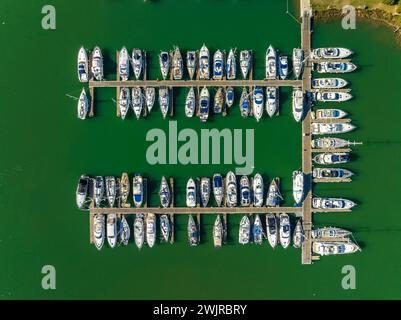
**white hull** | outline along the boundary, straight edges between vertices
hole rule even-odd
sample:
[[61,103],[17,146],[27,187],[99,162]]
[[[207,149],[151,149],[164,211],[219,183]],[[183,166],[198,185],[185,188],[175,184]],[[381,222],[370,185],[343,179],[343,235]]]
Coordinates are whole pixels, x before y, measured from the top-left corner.
[[230,49],[229,54],[227,59],[226,68],[226,75],[228,80],[234,80],[236,77],[236,60],[235,53],[233,49]]
[[114,177],[109,176],[105,178],[106,188],[106,194],[108,202],[110,207],[113,207],[115,202],[116,196],[116,181]]
[[243,208],[244,207],[250,206],[251,202],[250,185],[249,180],[247,176],[242,176],[240,180],[240,204]]
[[316,101],[325,102],[342,102],[349,101],[351,98],[352,100],[352,95],[348,93],[344,92],[319,92],[315,94],[315,99]]
[[223,55],[221,51],[219,50],[217,50],[214,55],[213,58],[213,79],[215,80],[219,80],[223,79],[224,73],[224,68]]
[[88,69],[88,58],[87,53],[84,47],[81,47],[78,53],[77,64],[77,70],[78,78],[80,82],[88,82],[89,78]]
[[232,87],[228,87],[226,90],[225,100],[227,107],[231,108],[234,102],[234,89]]
[[201,91],[199,99],[199,117],[201,121],[202,122],[206,122],[209,116],[210,102],[210,96],[207,87],[204,87]]
[[107,222],[106,226],[107,232],[107,239],[108,243],[111,248],[115,248],[117,244],[117,219],[116,214],[108,214],[107,217]]
[[267,87],[266,90],[266,109],[267,113],[269,116],[270,117],[274,116],[277,113],[278,109],[278,100],[279,102],[278,88],[274,87]]
[[360,250],[360,248],[355,244],[351,242],[320,242],[314,241],[312,247],[312,252],[322,256],[329,255],[333,255],[346,254],[353,253]]
[[105,187],[104,186],[104,180],[102,176],[96,176],[94,180],[94,197],[95,207],[100,207],[101,203],[103,200]]
[[297,79],[299,79],[301,75],[303,70],[304,58],[303,50],[298,48],[299,49],[293,49],[293,66],[294,74]]
[[224,229],[223,228],[223,224],[220,215],[217,215],[213,228],[213,237],[214,247],[218,248],[222,246],[223,236]]
[[119,55],[118,65],[120,77],[122,81],[127,81],[129,77],[130,66],[129,55],[127,49],[124,47],[120,50]]
[[92,56],[91,71],[96,81],[97,80],[103,80],[104,76],[103,65],[103,58],[102,53],[99,47],[95,47],[94,52],[93,50]]
[[143,245],[145,237],[145,229],[144,220],[142,216],[137,215],[134,221],[134,237],[135,243],[139,250],[140,249],[141,249]]
[[294,89],[292,96],[292,111],[294,118],[296,122],[300,122],[302,120],[304,112],[304,96],[302,90],[298,89]]
[[160,187],[159,195],[160,197],[161,206],[165,208],[169,206],[170,204],[170,197],[171,197],[169,185],[168,185],[167,181],[163,175]]
[[269,243],[273,249],[276,247],[278,240],[278,226],[277,219],[275,215],[271,213],[270,213],[266,215],[267,239],[268,238]]
[[233,207],[237,205],[237,186],[236,177],[234,173],[230,171],[230,172],[227,173],[226,178],[225,190],[226,192],[226,205],[229,207]]
[[244,50],[240,52],[240,66],[243,79],[247,79],[251,67],[252,61],[252,51],[248,50]]
[[312,134],[318,135],[329,134],[339,134],[349,132],[355,129],[355,126],[351,124],[347,123],[312,123],[311,126],[311,130]]
[[88,111],[89,111],[89,101],[86,93],[84,88],[83,88],[79,97],[77,107],[77,117],[82,120],[86,119]]
[[349,154],[347,153],[322,153],[317,155],[313,158],[313,162],[324,165],[329,164],[336,164],[347,163],[349,160]]
[[143,107],[143,100],[142,91],[140,87],[136,87],[132,88],[132,108],[137,119],[139,119],[142,113]]
[[210,65],[209,60],[210,60],[209,56],[209,52],[208,48],[204,45],[203,45],[199,53],[199,78],[202,80],[206,80],[210,79]]
[[198,232],[199,232],[196,224],[191,214],[190,216],[189,214],[187,231],[188,233],[188,239],[190,246],[197,246],[199,242],[199,236]]
[[341,198],[319,198],[317,197],[312,199],[312,204],[313,208],[320,209],[350,209],[354,207],[355,205],[356,204],[352,201],[347,199]]
[[133,177],[133,200],[135,207],[139,208],[140,207],[142,206],[144,197],[144,192],[143,179],[141,175],[137,174]]
[[166,214],[160,216],[160,225],[161,237],[162,241],[167,242],[169,241],[171,229],[170,225],[170,221],[168,215],[164,215]]
[[203,207],[205,207],[208,205],[210,198],[211,183],[209,178],[203,177],[200,182],[200,196]]
[[314,168],[313,171],[313,178],[318,179],[329,179],[336,180],[345,179],[349,178],[353,176],[352,172],[346,169],[338,168]]
[[165,52],[161,52],[159,56],[159,62],[162,76],[165,81],[169,73],[170,65],[170,55],[169,53],[164,51]]
[[119,104],[120,114],[122,119],[125,119],[127,114],[130,107],[130,92],[128,88],[121,88],[120,93],[118,104]]
[[276,79],[277,77],[277,57],[275,49],[271,46],[270,45],[266,52],[265,61],[266,72],[265,77],[267,79]]
[[322,227],[324,228],[319,228],[311,230],[311,235],[312,239],[329,238],[344,238],[348,237],[352,235],[352,232],[349,231],[341,228],[333,227]]
[[263,241],[263,229],[261,220],[259,215],[257,214],[256,213],[253,225],[253,240],[255,244],[261,245]]
[[93,216],[93,237],[96,248],[99,250],[103,247],[104,242],[106,234],[105,225],[105,219],[104,215],[100,214]]
[[81,175],[76,189],[76,203],[78,208],[81,209],[82,209],[85,204],[88,193],[89,188],[89,184],[90,180],[88,176],[84,175]]
[[163,119],[165,119],[168,113],[169,109],[170,99],[169,92],[167,88],[161,87],[159,90],[159,103]]
[[252,103],[253,113],[255,118],[258,122],[262,117],[263,115],[264,103],[263,88],[261,87],[255,87],[253,93],[253,105]]
[[286,56],[280,56],[279,59],[279,75],[282,80],[284,80],[287,78],[288,74],[289,67],[288,62],[288,57]]
[[319,109],[317,110],[312,112],[311,115],[312,119],[340,119],[345,117],[346,115],[347,117],[347,112],[344,111],[339,109]]
[[186,203],[187,207],[196,207],[197,201],[197,194],[196,185],[195,181],[191,178],[190,178],[187,183],[186,190]]
[[213,193],[217,206],[220,207],[223,199],[223,180],[221,175],[219,174],[215,174],[213,177]]
[[180,51],[178,47],[176,47],[173,56],[172,66],[173,78],[175,80],[181,80],[183,76],[183,60]]
[[357,69],[356,65],[351,62],[321,62],[316,64],[316,68],[318,73],[335,73],[339,74],[340,73],[348,73],[352,72]]
[[195,102],[196,104],[195,97],[195,92],[193,87],[191,87],[187,95],[185,103],[185,113],[186,117],[193,117],[195,112]]
[[263,178],[258,172],[254,177],[252,182],[253,198],[253,202],[254,206],[259,207],[261,207],[263,205],[264,195],[264,187]]
[[300,204],[303,200],[304,196],[304,176],[303,172],[299,171],[294,171],[293,174],[293,196],[296,203],[296,204]]
[[312,87],[316,89],[339,89],[344,87],[349,83],[345,80],[340,78],[317,78],[312,80]]
[[146,241],[149,247],[151,248],[154,246],[156,239],[156,218],[155,214],[149,213],[146,217]]
[[324,137],[326,138],[320,138],[312,140],[311,143],[312,148],[320,148],[331,149],[340,148],[348,146],[352,144],[353,143],[349,141],[344,139],[338,138],[328,137]]
[[287,214],[283,213],[284,214],[280,214],[279,221],[279,231],[280,229],[279,236],[281,246],[285,249],[288,248],[289,245],[291,241],[291,237],[290,222],[289,217]]
[[249,95],[246,88],[244,87],[241,95],[240,102],[240,108],[241,116],[245,118],[249,116],[250,112],[250,107],[251,103],[249,97]]
[[343,59],[348,57],[354,53],[350,50],[346,48],[326,47],[328,48],[318,48],[314,49],[311,51],[311,55],[312,59]]
[[145,90],[145,101],[148,112],[149,113],[150,113],[152,109],[155,102],[156,92],[155,88],[153,87],[147,87]]
[[134,73],[134,75],[137,80],[140,78],[144,64],[144,60],[142,51],[139,49],[133,49],[132,54],[132,62]]
[[300,248],[302,245],[304,238],[303,228],[301,219],[298,219],[294,232],[293,237],[293,246],[296,248]]
[[248,244],[250,240],[250,221],[248,216],[243,216],[240,222],[239,233],[239,243],[243,245]]

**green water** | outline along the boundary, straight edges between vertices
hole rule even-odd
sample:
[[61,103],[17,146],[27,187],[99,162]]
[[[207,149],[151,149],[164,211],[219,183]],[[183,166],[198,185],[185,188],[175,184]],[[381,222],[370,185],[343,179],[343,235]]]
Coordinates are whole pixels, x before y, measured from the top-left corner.
[[[121,299],[184,298],[316,299],[401,298],[399,272],[401,268],[401,252],[398,245],[401,229],[398,170],[401,157],[400,108],[398,94],[401,81],[401,52],[388,29],[357,21],[357,30],[343,31],[338,22],[316,24],[313,39],[314,46],[335,45],[353,48],[359,71],[345,77],[350,81],[355,99],[340,106],[351,115],[359,130],[345,137],[365,142],[353,152],[355,161],[346,166],[357,174],[351,184],[317,185],[313,193],[328,196],[344,196],[357,201],[360,205],[350,214],[321,214],[314,217],[316,225],[335,225],[352,230],[364,250],[359,254],[324,258],[310,266],[301,266],[300,251],[293,248],[272,250],[266,243],[261,247],[235,245],[240,217],[230,216],[230,244],[218,251],[213,248],[211,233],[214,217],[202,217],[202,245],[190,249],[186,242],[186,217],[177,217],[176,243],[172,246],[164,244],[138,251],[133,244],[113,250],[106,248],[99,253],[89,242],[87,214],[77,210],[75,204],[75,186],[80,173],[119,176],[123,171],[140,173],[157,181],[163,174],[177,177],[177,191],[182,194],[188,176],[204,176],[233,169],[236,165],[148,165],[145,155],[149,143],[145,141],[146,132],[152,128],[168,129],[168,121],[163,121],[157,107],[147,120],[136,121],[131,117],[124,122],[115,116],[114,89],[100,89],[96,95],[96,118],[85,121],[76,120],[76,103],[64,94],[78,95],[82,86],[76,79],[76,53],[81,44],[89,49],[99,44],[103,49],[109,79],[113,79],[115,50],[124,46],[148,49],[151,56],[150,77],[158,77],[156,58],[157,51],[177,45],[185,49],[197,49],[205,42],[211,51],[221,48],[252,48],[255,52],[255,77],[263,77],[263,53],[270,42],[288,55],[299,43],[299,25],[285,13],[285,1],[206,1],[163,0],[144,3],[140,1],[52,1],[57,13],[57,30],[47,31],[41,29],[41,9],[47,1],[20,2],[4,0],[0,3],[1,91],[0,141],[2,148],[0,163],[0,209],[2,216],[0,227],[0,295],[1,299],[30,298],[117,298]],[[227,118],[217,117],[203,126],[198,119],[185,119],[183,109],[185,90],[175,93],[176,117],[179,129],[224,128],[255,129],[255,169],[269,178],[280,176],[287,205],[292,205],[290,173],[301,166],[301,147],[300,126],[293,121],[290,110],[290,92],[284,89],[281,95],[281,116],[257,123],[252,119],[242,119],[236,107]],[[45,265],[54,265],[57,273],[57,289],[48,291],[41,289],[41,268]],[[343,290],[341,269],[345,264],[356,267],[356,290]],[[153,182],[151,200],[155,205],[157,186]],[[206,23],[201,24],[200,11],[207,13]],[[176,203],[183,206],[183,196]]]

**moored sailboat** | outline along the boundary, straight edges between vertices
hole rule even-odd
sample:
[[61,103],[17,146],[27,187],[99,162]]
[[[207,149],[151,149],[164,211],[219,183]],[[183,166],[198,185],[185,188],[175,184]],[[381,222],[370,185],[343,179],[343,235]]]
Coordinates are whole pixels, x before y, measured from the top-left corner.
[[77,109],[77,117],[82,120],[86,119],[89,109],[89,100],[86,93],[85,89],[83,88],[81,92],[78,100]]
[[250,221],[249,217],[245,215],[246,216],[243,216],[240,222],[239,233],[239,244],[240,244],[244,245],[249,243],[250,241]]

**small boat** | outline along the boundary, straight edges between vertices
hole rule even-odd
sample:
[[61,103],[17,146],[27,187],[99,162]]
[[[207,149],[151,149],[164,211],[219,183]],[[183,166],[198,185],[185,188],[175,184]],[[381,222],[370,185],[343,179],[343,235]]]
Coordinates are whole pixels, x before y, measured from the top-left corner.
[[353,125],[349,123],[311,123],[311,133],[316,135],[331,134],[339,134],[349,132],[357,128]]
[[163,175],[161,182],[159,194],[161,205],[163,208],[167,208],[170,204],[170,190],[169,186],[165,177]]
[[304,191],[304,176],[303,172],[299,171],[294,171],[292,176],[293,182],[293,196],[296,203],[296,204],[300,204],[303,201],[305,189]]
[[268,241],[272,248],[275,248],[277,244],[278,236],[278,226],[277,219],[275,215],[271,213],[270,213],[266,215],[266,219],[267,237]]
[[154,246],[156,239],[156,218],[155,214],[151,213],[148,213],[146,216],[146,241],[149,247],[151,248]]
[[80,82],[88,82],[89,78],[88,73],[88,58],[87,53],[84,47],[81,47],[79,50],[78,54],[77,63],[77,70],[78,78]]
[[127,81],[129,77],[130,68],[130,64],[128,51],[125,46],[120,50],[119,54],[118,65],[119,74],[122,81]]
[[113,207],[115,202],[117,190],[116,185],[116,181],[115,177],[109,176],[105,178],[106,188],[106,194],[108,202],[110,207]]
[[300,217],[300,219],[298,219],[293,235],[293,245],[295,248],[299,248],[301,247],[304,240],[304,235],[302,222]]
[[278,89],[279,91],[278,87],[267,87],[266,90],[266,108],[267,114],[271,117],[277,113],[278,111],[279,98]]
[[340,168],[314,168],[313,171],[313,178],[318,179],[331,179],[335,180],[340,179],[345,179],[349,178],[354,175],[352,174],[354,173],[349,170]]
[[186,188],[186,203],[187,207],[196,207],[197,201],[196,183],[195,182],[192,178],[190,178],[187,183]]
[[288,57],[286,56],[280,56],[279,59],[279,75],[282,80],[284,80],[287,78],[289,70],[288,59]]
[[232,49],[230,49],[227,59],[226,68],[226,76],[228,80],[234,80],[236,77],[236,62],[235,51]]
[[163,51],[161,51],[159,57],[159,62],[162,76],[165,81],[169,73],[170,65],[170,56],[169,52]]
[[142,50],[138,49],[139,48],[134,48],[132,52],[132,66],[133,64],[134,75],[137,80],[140,78],[144,64],[144,59],[143,55]]
[[86,119],[87,114],[89,110],[89,102],[85,89],[83,88],[79,97],[77,107],[77,117],[82,120]]
[[152,109],[155,102],[156,92],[155,88],[153,87],[146,87],[145,92],[145,101],[148,113],[150,113]]
[[222,113],[224,105],[224,91],[222,87],[219,87],[215,95],[214,100],[214,105],[213,110],[215,114],[217,114]]
[[141,207],[144,201],[144,190],[143,179],[141,175],[139,174],[135,174],[133,178],[133,200],[135,207],[139,208],[140,207]]
[[195,103],[196,105],[195,96],[195,92],[193,87],[191,87],[188,92],[185,103],[185,115],[188,117],[193,117],[193,116],[195,112]]
[[337,89],[345,87],[349,83],[345,80],[340,78],[317,78],[312,80],[312,87],[315,89]]
[[204,43],[201,49],[200,48],[199,57],[199,78],[202,80],[208,80],[210,77],[209,57],[209,51],[207,47],[206,47]]
[[240,222],[239,233],[239,243],[244,245],[249,243],[250,239],[250,220],[248,216],[243,216]]
[[304,112],[304,96],[302,90],[298,89],[294,89],[292,96],[292,110],[294,118],[297,122],[300,122],[302,120]]
[[344,92],[317,92],[315,95],[315,99],[316,101],[325,102],[343,102],[352,99],[352,95],[350,93]]
[[140,249],[141,249],[143,245],[145,237],[145,230],[143,214],[137,214],[134,221],[134,237],[135,243],[139,250]]
[[233,207],[237,205],[237,183],[235,174],[231,171],[227,173],[226,178],[225,184],[226,198],[226,205],[229,207]]
[[321,62],[316,64],[316,68],[318,73],[348,73],[353,71],[357,69],[356,65],[351,62]]
[[240,102],[240,108],[241,116],[245,118],[247,118],[250,113],[250,100],[249,95],[247,91],[246,87],[244,87],[241,95]]
[[162,241],[167,242],[169,241],[171,229],[170,224],[170,220],[168,216],[169,215],[164,214],[160,216],[160,225],[161,237]]
[[188,220],[187,233],[188,231],[188,238],[190,246],[197,246],[199,242],[199,236],[197,226],[194,220],[192,215],[190,213]]
[[128,196],[129,196],[130,188],[129,178],[128,174],[124,172],[125,173],[122,173],[119,192],[120,194],[121,203],[123,207],[127,204]]
[[248,177],[244,175],[240,179],[240,203],[242,207],[249,206],[250,206],[251,202],[250,185]]
[[117,227],[117,219],[116,214],[112,213],[107,215],[107,221],[106,225],[107,235],[107,239],[108,243],[111,248],[115,248],[117,244],[118,240]]
[[317,110],[311,113],[312,119],[337,119],[344,118],[346,115],[347,117],[347,112],[344,111],[339,109],[317,109]]
[[326,137],[324,138],[320,138],[312,140],[311,143],[312,148],[317,148],[332,149],[345,147],[356,143],[344,139],[338,138]]
[[208,205],[210,198],[211,183],[209,178],[205,177],[202,177],[200,181],[200,196],[201,202],[203,207],[206,207]]
[[223,199],[223,180],[221,174],[214,174],[213,177],[213,193],[217,206],[220,207]]
[[277,59],[276,50],[270,45],[267,50],[266,52],[265,61],[266,72],[265,77],[267,79],[276,79],[277,77]]
[[226,90],[225,100],[227,107],[231,108],[234,102],[234,89],[232,87],[228,87]]
[[257,121],[259,121],[263,115],[264,103],[263,88],[259,86],[255,86],[254,88],[253,95],[253,105],[252,105],[254,117],[255,117]]
[[201,90],[201,91],[199,99],[199,115],[201,122],[206,122],[209,116],[209,112],[210,98],[209,92],[206,86]]
[[81,209],[83,208],[86,202],[89,188],[89,182],[90,180],[88,176],[86,175],[81,175],[78,182],[76,192],[76,203],[78,208]]
[[165,119],[169,110],[170,99],[169,90],[165,87],[160,87],[159,90],[159,103],[163,119]]
[[223,222],[222,221],[220,215],[217,215],[216,219],[214,223],[213,230],[213,237],[214,247],[218,248],[222,246],[222,244],[224,232]]
[[121,88],[119,97],[118,106],[119,104],[120,114],[122,119],[125,119],[127,114],[130,107],[130,90],[127,88]]
[[180,51],[178,47],[176,47],[173,54],[172,65],[173,79],[176,80],[181,80],[183,76],[183,60]]
[[132,89],[132,108],[134,112],[137,119],[139,119],[141,115],[143,108],[143,100],[142,91],[140,87],[135,87],[133,88]]
[[196,67],[196,52],[194,51],[188,51],[186,57],[187,64],[187,68],[188,74],[191,80],[193,79],[195,73]]
[[304,54],[302,49],[296,48],[294,49],[293,50],[293,55],[292,60],[293,58],[293,64],[294,74],[297,80],[298,79],[299,79],[301,75],[303,70],[304,60]]
[[318,209],[349,209],[353,208],[356,204],[352,201],[347,199],[341,198],[325,198],[316,197],[312,198],[312,204],[313,208]]
[[222,80],[224,75],[224,70],[223,53],[219,50],[217,50],[214,55],[213,58],[213,79],[216,80]]
[[346,254],[353,253],[360,250],[359,246],[352,242],[324,242],[314,241],[312,245],[312,252],[322,256],[329,255],[333,255]]
[[284,213],[281,213],[279,217],[279,223],[280,229],[279,235],[280,243],[284,249],[288,248],[289,245],[291,241],[291,235],[290,220],[288,214]]
[[243,79],[247,79],[252,63],[252,51],[250,50],[244,50],[240,52],[240,66]]
[[271,182],[269,187],[267,196],[266,201],[266,206],[271,207],[275,207],[280,205],[280,203],[283,199],[283,198],[280,191],[279,184],[279,178],[274,178]]
[[103,58],[102,53],[99,47],[95,47],[93,52],[92,55],[91,71],[96,81],[97,80],[103,80],[104,75],[103,64]]
[[119,224],[119,228],[120,228],[118,233],[120,238],[119,242],[124,245],[128,245],[128,244],[130,237],[130,227],[124,215],[123,215]]
[[259,207],[261,207],[263,205],[264,195],[264,187],[263,180],[262,176],[258,173],[256,173],[253,179],[252,184],[253,198],[253,202],[254,206]]
[[95,205],[96,207],[100,207],[101,203],[103,200],[105,187],[104,184],[104,180],[102,176],[96,176],[94,180],[94,199]]
[[338,164],[345,163],[349,162],[350,158],[349,159],[349,154],[344,152],[341,152],[337,153],[323,153],[319,154],[314,157],[313,156],[313,161],[316,163],[324,165],[327,164]]
[[103,247],[104,242],[106,234],[105,229],[105,216],[102,214],[95,214],[93,217],[93,237],[96,248],[99,250]]
[[255,217],[252,229],[253,236],[253,240],[255,244],[261,245],[263,241],[263,228],[261,220],[258,214],[256,214]]
[[311,57],[314,59],[343,59],[348,57],[354,53],[350,50],[346,48],[334,47],[328,47],[326,48],[317,48],[312,50],[311,53]]
[[352,235],[352,232],[349,231],[341,228],[333,227],[322,227],[324,228],[319,228],[311,230],[311,236],[313,239],[326,238],[344,238],[348,237]]

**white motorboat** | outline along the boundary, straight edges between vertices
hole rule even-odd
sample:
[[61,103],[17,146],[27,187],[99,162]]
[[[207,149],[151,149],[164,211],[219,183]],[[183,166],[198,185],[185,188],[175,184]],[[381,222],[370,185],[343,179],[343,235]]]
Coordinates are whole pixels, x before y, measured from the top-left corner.
[[249,73],[252,65],[252,51],[250,50],[244,50],[240,52],[240,66],[243,79],[247,79]]
[[146,241],[149,247],[151,248],[154,246],[156,239],[156,218],[155,214],[151,213],[148,213],[146,216]]
[[188,220],[187,233],[188,231],[188,239],[190,246],[197,246],[199,242],[199,232],[195,221],[192,215],[190,213]]
[[284,249],[288,248],[289,245],[291,241],[291,233],[290,220],[288,214],[284,213],[281,213],[279,217],[279,231],[280,229],[279,235],[280,243]]
[[349,83],[345,80],[341,78],[314,78],[316,79],[312,79],[312,87],[315,89],[339,89],[345,87]]
[[313,239],[330,238],[346,238],[352,235],[352,232],[349,231],[341,228],[335,227],[322,227],[324,228],[319,228],[311,230],[311,236]]
[[200,48],[199,57],[199,78],[202,80],[207,80],[210,78],[210,74],[209,55],[209,51],[207,47],[206,47],[204,43],[201,49]]
[[142,91],[140,87],[133,87],[132,90],[132,108],[134,112],[137,119],[139,119],[142,113],[143,107],[143,100]]
[[297,221],[293,235],[293,246],[296,248],[300,248],[305,238],[303,229],[302,220],[301,218]]
[[241,206],[245,207],[246,206],[250,206],[251,202],[251,198],[250,185],[248,177],[244,175],[240,179],[240,202]]
[[128,243],[130,238],[131,230],[130,232],[130,227],[124,215],[123,215],[119,223],[119,233],[118,231],[119,238],[119,243],[123,244],[124,245],[128,245]]
[[95,47],[93,52],[92,53],[91,71],[95,80],[103,80],[104,76],[103,62],[103,58],[102,53],[99,47]]
[[283,200],[283,198],[280,191],[279,182],[279,178],[274,178],[271,182],[269,187],[267,196],[266,201],[266,206],[273,207],[279,206],[281,201]]
[[349,73],[357,69],[357,66],[351,62],[320,62],[316,64],[316,69],[318,73]]
[[106,187],[106,194],[108,202],[110,207],[113,207],[115,202],[117,191],[116,185],[116,181],[115,177],[109,176],[108,175],[105,179]]
[[304,113],[304,96],[302,90],[298,89],[294,89],[292,95],[292,111],[294,118],[297,122],[300,122],[302,120]]
[[93,237],[96,248],[99,250],[103,247],[104,241],[106,236],[105,223],[105,216],[102,214],[95,214],[93,217]]
[[89,189],[89,184],[90,180],[88,176],[86,175],[81,175],[78,182],[76,192],[76,202],[77,206],[79,209],[83,209],[87,200],[88,193]]
[[142,71],[144,67],[144,56],[142,50],[138,49],[139,48],[134,48],[132,52],[132,63],[133,67],[134,75],[137,80],[140,78]]
[[169,52],[163,51],[161,51],[159,57],[159,62],[162,76],[165,81],[169,73],[170,67],[170,56]]
[[276,114],[277,114],[278,110],[279,98],[278,90],[279,91],[278,87],[267,87],[266,90],[266,108],[267,114],[271,117]]
[[312,59],[343,59],[348,57],[354,53],[350,50],[346,48],[336,47],[326,47],[324,48],[318,48],[314,49],[311,51],[311,55]]
[[313,198],[312,199],[312,204],[313,208],[320,209],[352,209],[356,204],[352,201],[347,199],[341,198],[325,198],[315,197]]
[[129,178],[128,174],[124,172],[121,177],[120,182],[119,195],[122,207],[124,207],[127,203],[130,190],[130,185]]
[[143,214],[137,214],[134,221],[134,239],[135,243],[139,250],[140,249],[141,249],[143,245],[145,237],[145,226]]
[[81,92],[78,100],[77,109],[77,117],[82,120],[86,119],[89,109],[89,100],[86,93],[85,88],[83,88]]
[[352,242],[330,242],[318,241],[314,241],[312,245],[312,252],[322,256],[329,255],[333,255],[346,254],[353,253],[360,250],[359,246]]
[[314,96],[314,97],[316,101],[325,102],[344,102],[349,100],[352,99],[352,95],[350,93],[344,92],[317,92]]
[[225,99],[226,104],[228,108],[232,107],[232,106],[234,102],[234,89],[232,87],[228,87],[226,90]]
[[339,109],[318,109],[315,111],[311,112],[311,115],[312,119],[337,119],[344,118],[346,115],[347,117],[347,112],[344,111]]
[[169,186],[165,177],[163,175],[161,182],[159,193],[160,201],[161,205],[163,208],[167,208],[170,204],[170,199],[171,197],[170,190]]
[[104,184],[104,180],[102,176],[96,176],[94,180],[94,187],[93,185],[94,191],[94,199],[95,207],[100,207],[102,200],[103,202],[105,186]]
[[236,77],[236,63],[235,50],[231,49],[230,50],[227,58],[226,69],[226,76],[228,80],[234,80]]
[[165,242],[168,242],[170,238],[171,229],[169,216],[165,214],[164,214],[160,216],[160,226],[161,236],[161,240]]
[[304,173],[300,171],[294,171],[292,176],[293,182],[293,196],[296,203],[296,204],[300,204],[303,200],[305,191],[304,188]]
[[77,60],[77,70],[78,78],[80,82],[88,82],[89,78],[88,71],[88,58],[87,53],[84,47],[81,47],[79,50]]
[[206,122],[209,116],[210,101],[210,97],[208,88],[205,86],[201,91],[199,99],[199,117],[201,121],[202,122]]
[[214,247],[218,248],[222,246],[223,239],[224,233],[224,229],[222,220],[220,216],[221,215],[217,215],[216,219],[214,223],[213,230],[213,237]]
[[256,173],[252,181],[253,201],[254,206],[259,207],[261,207],[263,205],[264,195],[264,188],[263,177],[258,173]]
[[193,79],[195,73],[196,67],[196,52],[194,51],[188,51],[186,57],[187,64],[187,68],[188,74],[191,80]]
[[277,219],[275,215],[271,213],[270,213],[266,215],[266,220],[267,238],[269,243],[273,249],[276,247],[278,240],[278,226]]
[[117,219],[116,214],[112,213],[107,215],[107,221],[106,225],[107,235],[107,239],[108,243],[111,248],[115,248],[117,244],[118,240],[117,227]]
[[202,206],[205,207],[208,205],[210,199],[211,183],[210,178],[206,177],[202,177],[200,181],[200,197]]
[[259,86],[255,86],[254,88],[253,95],[253,106],[252,104],[253,109],[253,113],[256,120],[259,121],[263,115],[264,103],[263,88]]
[[357,128],[353,125],[349,123],[311,123],[311,133],[315,135],[332,134],[339,134],[349,132]]
[[235,174],[231,171],[227,173],[226,178],[225,184],[226,198],[226,205],[229,207],[233,207],[237,205],[237,183]]
[[303,50],[298,48],[294,48],[293,51],[293,57],[292,55],[293,63],[293,68],[296,79],[299,79],[303,71],[304,59],[304,55]]
[[252,229],[253,241],[256,244],[261,245],[263,241],[263,228],[261,220],[259,214],[255,214],[255,217]]
[[342,152],[337,152],[335,153],[320,153],[313,157],[313,161],[316,163],[324,165],[329,164],[337,164],[346,163],[350,160],[349,155],[348,153]]
[[220,207],[223,199],[223,180],[221,174],[214,174],[213,177],[213,193],[217,206]]
[[191,178],[187,181],[186,190],[186,203],[187,207],[196,207],[197,203],[197,194],[196,185],[195,181]]
[[172,65],[173,80],[181,80],[183,76],[183,60],[180,51],[178,47],[176,47],[173,54]]
[[185,113],[186,117],[193,117],[193,116],[195,112],[196,103],[195,98],[195,91],[193,87],[191,87],[188,92],[185,103]]
[[249,243],[250,241],[250,220],[248,216],[243,216],[240,222],[239,233],[239,244],[240,244],[244,245]]
[[160,87],[159,90],[159,102],[160,108],[163,118],[164,120],[168,114],[170,101],[170,96],[168,88],[164,87]]
[[249,95],[247,91],[246,87],[244,87],[241,95],[240,102],[240,108],[241,116],[245,118],[247,118],[250,113],[250,100]]
[[323,137],[325,138],[312,139],[311,144],[312,148],[329,149],[341,148],[355,144],[359,144],[358,143],[343,139],[339,138],[327,137]]
[[155,88],[153,87],[146,87],[145,92],[145,101],[148,113],[150,113],[152,109],[155,102],[156,92]]
[[279,59],[279,75],[282,80],[284,80],[287,78],[289,71],[288,56],[280,56]]
[[118,102],[120,113],[122,119],[125,119],[127,114],[130,107],[131,102],[130,95],[130,90],[127,88],[121,88]]
[[118,65],[119,74],[122,81],[127,81],[129,77],[130,69],[130,63],[128,51],[125,46],[120,50],[119,54]]
[[266,69],[265,76],[266,79],[276,79],[277,77],[277,59],[276,50],[270,45],[267,50],[266,52],[265,61],[265,65]]
[[144,184],[143,177],[139,174],[135,174],[133,178],[133,200],[135,207],[139,208],[140,207],[141,207],[144,201]]
[[218,50],[214,53],[213,60],[213,79],[216,80],[222,80],[224,75],[224,66],[223,53],[219,50]]
[[340,168],[314,168],[313,171],[313,178],[316,179],[325,179],[336,180],[347,179],[353,176],[353,172],[349,170]]

